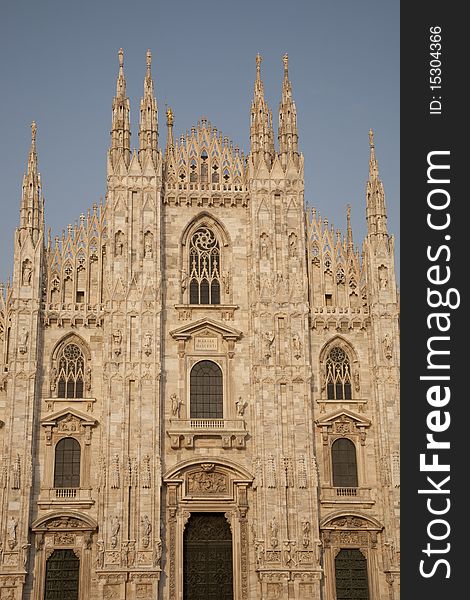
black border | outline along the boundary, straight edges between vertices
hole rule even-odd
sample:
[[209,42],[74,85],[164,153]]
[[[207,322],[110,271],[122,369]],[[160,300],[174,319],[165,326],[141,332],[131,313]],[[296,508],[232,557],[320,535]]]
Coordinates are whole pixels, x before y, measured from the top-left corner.
[[[401,2],[401,215],[400,282],[401,320],[401,568],[402,575],[401,598],[446,599],[466,597],[464,556],[468,525],[465,507],[468,503],[465,488],[468,458],[466,416],[470,399],[464,385],[465,370],[470,368],[466,358],[469,324],[465,318],[467,266],[470,208],[466,184],[465,145],[468,119],[464,91],[469,79],[467,62],[470,55],[468,45],[470,37],[463,13],[464,4],[431,0],[423,3]],[[420,375],[427,374],[427,340],[431,334],[426,323],[427,315],[432,312],[427,303],[427,270],[430,264],[426,256],[427,245],[436,247],[443,243],[444,232],[432,232],[426,223],[428,210],[427,155],[432,150],[450,150],[450,185],[445,187],[451,193],[451,226],[444,234],[450,234],[451,259],[447,263],[442,260],[440,264],[450,266],[452,275],[448,287],[458,288],[461,298],[459,309],[448,310],[452,323],[450,331],[450,377],[451,399],[447,408],[451,417],[451,427],[440,437],[451,442],[450,450],[440,452],[440,462],[450,461],[450,474],[435,473],[435,481],[449,475],[451,509],[441,517],[447,519],[451,528],[450,536],[442,542],[432,542],[427,535],[427,524],[434,518],[426,508],[427,496],[418,494],[418,489],[427,488],[426,476],[433,474],[420,472],[419,455],[426,451],[427,416],[431,408],[425,399],[429,382],[419,381]],[[433,92],[429,89],[430,31],[431,26],[441,26],[442,32],[442,115],[430,115],[429,105]],[[451,577],[446,578],[447,568],[443,565],[438,566],[433,577],[425,578],[419,574],[420,560],[426,559],[426,571],[439,557],[449,560]],[[430,540],[436,549],[450,543],[449,552],[428,558],[422,551]]]

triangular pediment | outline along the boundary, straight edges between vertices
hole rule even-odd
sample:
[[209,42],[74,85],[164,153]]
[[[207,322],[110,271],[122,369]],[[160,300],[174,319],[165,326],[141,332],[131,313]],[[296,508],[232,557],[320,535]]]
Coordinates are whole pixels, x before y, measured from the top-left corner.
[[330,413],[323,418],[315,420],[317,426],[324,427],[332,426],[334,423],[343,421],[349,421],[354,423],[356,427],[370,427],[371,423],[370,420],[351,411],[347,410],[339,410],[332,413]]
[[134,149],[128,171],[128,175],[131,175],[138,176],[142,174],[142,171],[141,166],[138,159],[136,151]]
[[211,332],[220,335],[225,339],[240,339],[243,333],[224,324],[223,324],[208,318],[204,318],[193,323],[191,323],[170,332],[170,335],[175,339],[188,339],[199,333],[203,333],[204,331]]
[[88,426],[94,426],[98,424],[97,420],[82,412],[74,408],[70,407],[66,407],[53,413],[45,416],[41,421],[41,425],[46,426],[57,426],[58,423],[63,420],[66,419],[74,418],[80,421],[81,425]]

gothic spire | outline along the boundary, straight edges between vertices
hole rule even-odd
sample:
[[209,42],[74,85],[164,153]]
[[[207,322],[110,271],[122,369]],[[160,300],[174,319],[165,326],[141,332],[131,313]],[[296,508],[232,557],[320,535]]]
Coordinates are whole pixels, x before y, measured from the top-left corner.
[[281,163],[285,166],[288,157],[292,156],[297,163],[298,157],[298,138],[297,121],[295,104],[292,98],[292,88],[288,72],[288,55],[284,54],[283,59],[284,69],[284,73],[282,89],[282,98],[279,107],[279,125],[278,134]]
[[348,203],[347,208],[347,250],[348,254],[353,253],[354,248],[353,241],[353,236],[351,224],[351,207]]
[[264,89],[260,71],[262,58],[258,53],[256,59],[256,76],[254,88],[254,94],[251,109],[250,140],[252,157],[255,163],[263,156],[268,166],[271,166],[274,156],[274,135],[272,121],[272,113],[267,103],[264,98]]
[[385,202],[384,188],[379,176],[378,164],[375,153],[374,135],[372,129],[369,132],[370,155],[369,168],[369,176],[366,187],[366,214],[368,230],[368,235],[388,235],[387,228],[387,218]]
[[148,49],[146,58],[147,64],[146,74],[144,82],[144,94],[141,100],[140,107],[139,140],[139,157],[142,163],[144,156],[147,152],[152,156],[155,165],[157,158],[158,134],[158,112],[156,99],[154,95],[154,89],[151,71],[151,51]]
[[37,127],[34,120],[31,125],[31,145],[28,157],[27,170],[23,177],[22,194],[20,209],[20,230],[24,230],[29,231],[32,236],[34,242],[36,242],[38,237],[39,232],[43,230],[44,220],[44,204],[42,195],[40,175],[38,171],[36,145],[36,139]]
[[130,161],[130,102],[126,95],[126,84],[123,67],[124,63],[124,55],[122,47],[118,52],[119,60],[119,70],[116,89],[116,95],[113,100],[112,109],[111,145],[110,150],[112,164],[116,165],[121,154],[127,167]]

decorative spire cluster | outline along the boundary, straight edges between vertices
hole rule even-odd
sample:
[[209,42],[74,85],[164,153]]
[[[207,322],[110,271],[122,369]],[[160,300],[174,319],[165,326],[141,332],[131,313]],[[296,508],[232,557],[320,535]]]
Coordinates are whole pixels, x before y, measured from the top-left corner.
[[156,165],[158,149],[158,112],[156,99],[154,93],[154,87],[151,72],[151,63],[152,57],[149,49],[146,58],[146,74],[144,82],[144,94],[140,104],[139,142],[139,158],[142,164],[145,155],[151,155],[155,166]]
[[119,70],[116,89],[116,95],[113,100],[112,109],[112,118],[111,141],[110,155],[113,166],[116,166],[121,156],[126,166],[130,164],[130,138],[131,134],[130,129],[130,104],[129,99],[126,95],[126,83],[124,73],[124,55],[122,47],[118,52],[119,60]]
[[298,140],[297,119],[295,103],[292,98],[292,88],[288,73],[288,54],[283,55],[284,73],[282,91],[282,98],[279,107],[279,127],[278,132],[279,148],[281,159],[281,164],[285,167],[289,156],[292,156],[297,165],[299,156],[298,147]]
[[264,98],[264,87],[261,78],[261,65],[262,57],[257,53],[256,62],[256,76],[254,88],[254,94],[251,109],[250,139],[252,159],[256,165],[259,161],[263,157],[267,165],[270,166],[274,159],[274,136],[272,120],[272,112]]
[[374,135],[372,129],[369,132],[370,155],[369,166],[369,177],[366,186],[366,216],[369,235],[388,235],[387,228],[387,217],[385,203],[385,197],[383,184],[379,176],[378,164],[375,153]]
[[30,232],[34,243],[37,241],[39,234],[44,229],[44,202],[41,187],[41,179],[38,170],[36,143],[37,126],[34,120],[31,125],[31,145],[28,158],[27,170],[23,177],[22,192],[22,196],[20,208],[20,230],[25,230]]

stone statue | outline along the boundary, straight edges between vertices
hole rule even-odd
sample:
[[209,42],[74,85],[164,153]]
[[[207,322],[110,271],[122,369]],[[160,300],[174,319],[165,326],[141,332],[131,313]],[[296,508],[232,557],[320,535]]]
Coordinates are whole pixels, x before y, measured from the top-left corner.
[[17,543],[17,531],[18,521],[12,515],[9,519],[7,526],[7,534],[8,544],[11,551],[16,547]]
[[243,416],[244,414],[245,409],[247,405],[247,402],[241,399],[243,398],[239,397],[235,404],[236,404],[237,415],[239,416]]
[[180,414],[180,409],[183,402],[177,395],[178,394],[173,394],[170,396],[171,402],[171,408],[173,416],[175,416],[179,418]]

